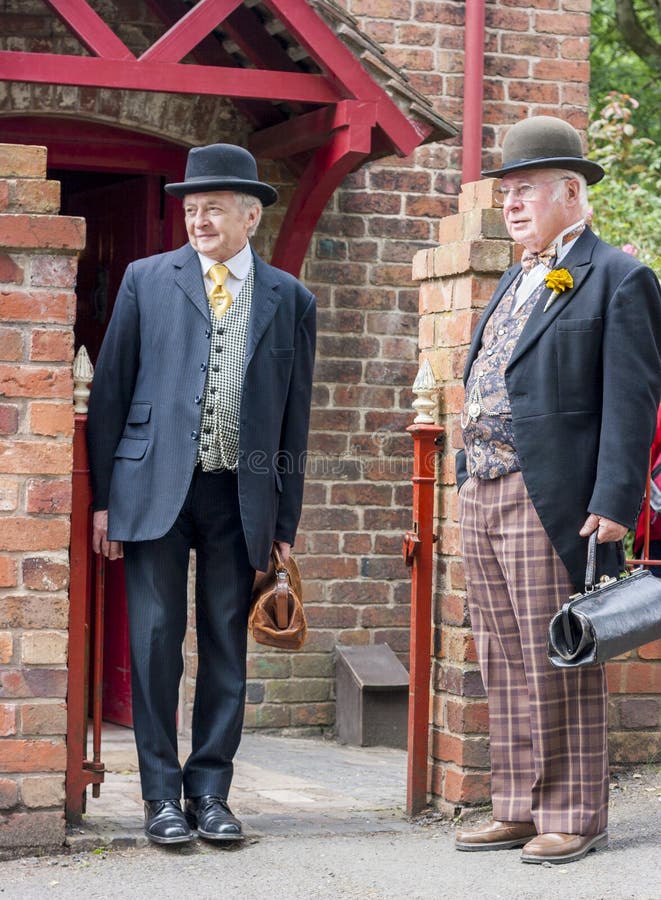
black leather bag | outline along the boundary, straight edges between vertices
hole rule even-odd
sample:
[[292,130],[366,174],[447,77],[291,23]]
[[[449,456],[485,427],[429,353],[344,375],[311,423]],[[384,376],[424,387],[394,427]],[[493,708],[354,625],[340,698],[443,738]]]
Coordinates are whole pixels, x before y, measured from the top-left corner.
[[640,566],[629,575],[617,579],[605,577],[595,585],[596,555],[596,531],[589,540],[585,593],[573,595],[553,617],[549,626],[548,655],[552,664],[559,668],[575,667],[600,663],[661,637],[661,580]]

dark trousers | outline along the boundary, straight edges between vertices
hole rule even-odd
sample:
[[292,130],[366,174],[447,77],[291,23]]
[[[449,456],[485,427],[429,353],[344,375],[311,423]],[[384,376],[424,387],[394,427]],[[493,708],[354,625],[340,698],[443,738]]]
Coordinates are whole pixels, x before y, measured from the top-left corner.
[[[212,794],[227,798],[233,772],[233,758],[239,745],[244,713],[246,670],[247,622],[254,571],[250,565],[240,518],[236,475],[228,472],[205,473],[198,466],[182,509],[172,528],[159,540],[125,543],[124,550],[131,653],[134,730],[138,752],[143,798],[149,800],[172,798],[189,797]],[[198,661],[192,727],[192,752],[182,768],[178,758],[176,720],[180,682],[183,670],[182,646],[187,624],[187,575],[191,548],[196,551],[196,622]]]

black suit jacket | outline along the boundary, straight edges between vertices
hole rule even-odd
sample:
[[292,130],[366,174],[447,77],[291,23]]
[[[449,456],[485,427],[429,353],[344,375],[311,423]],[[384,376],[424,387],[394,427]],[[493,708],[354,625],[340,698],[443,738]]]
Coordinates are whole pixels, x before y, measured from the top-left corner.
[[[139,541],[159,538],[170,529],[183,505],[197,460],[201,412],[211,336],[208,305],[199,259],[189,244],[177,250],[137,261],[127,267],[98,361],[91,391],[88,421],[88,443],[95,509],[109,509],[109,540]],[[315,343],[315,301],[311,293],[292,276],[268,265],[255,254],[255,283],[246,345],[240,417],[238,486],[242,523],[251,563],[257,569],[266,569],[273,539],[294,542],[301,510]]]
[[[560,264],[572,274],[574,285],[559,296],[546,313],[542,310],[552,291],[546,289],[529,317],[504,374],[511,405],[515,441],[527,490],[549,537],[566,566],[577,590],[583,590],[588,542],[577,534],[589,512],[634,527],[642,499],[661,390],[661,291],[654,273],[630,256],[601,241],[587,228]],[[473,335],[464,374],[464,384],[480,348],[484,327],[498,302],[521,269],[519,264],[505,272]],[[599,547],[599,571],[614,574],[617,570],[616,547],[611,544]],[[465,452],[457,454],[457,481],[459,489],[466,477]]]

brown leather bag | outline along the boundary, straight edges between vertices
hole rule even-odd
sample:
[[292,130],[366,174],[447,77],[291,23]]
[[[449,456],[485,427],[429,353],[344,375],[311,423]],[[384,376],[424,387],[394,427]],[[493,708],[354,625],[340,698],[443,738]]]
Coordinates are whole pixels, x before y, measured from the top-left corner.
[[302,587],[299,569],[292,555],[285,564],[276,546],[274,545],[268,570],[264,573],[257,573],[253,587],[252,604],[248,622],[249,633],[258,643],[284,650],[298,650],[303,646],[307,635],[307,624],[302,603]]

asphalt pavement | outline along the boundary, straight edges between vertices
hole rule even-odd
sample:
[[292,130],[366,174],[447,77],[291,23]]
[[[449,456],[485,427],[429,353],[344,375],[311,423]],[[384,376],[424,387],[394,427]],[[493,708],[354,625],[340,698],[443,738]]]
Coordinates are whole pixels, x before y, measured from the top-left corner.
[[405,815],[406,753],[395,749],[347,747],[326,739],[245,733],[237,760],[230,804],[245,825],[246,841],[227,850],[199,839],[178,849],[149,845],[142,832],[143,814],[131,731],[114,727],[105,730],[103,758],[109,771],[99,799],[89,798],[82,826],[69,829],[67,852],[59,856],[25,858],[0,862],[0,897],[24,900],[51,898],[112,898],[172,900],[191,896],[200,900],[298,900],[304,898],[359,898],[363,900],[501,900],[661,900],[661,766],[647,766],[612,776],[610,847],[569,866],[522,865],[519,850],[484,853],[458,853],[453,846],[456,823],[432,810],[410,822]]

